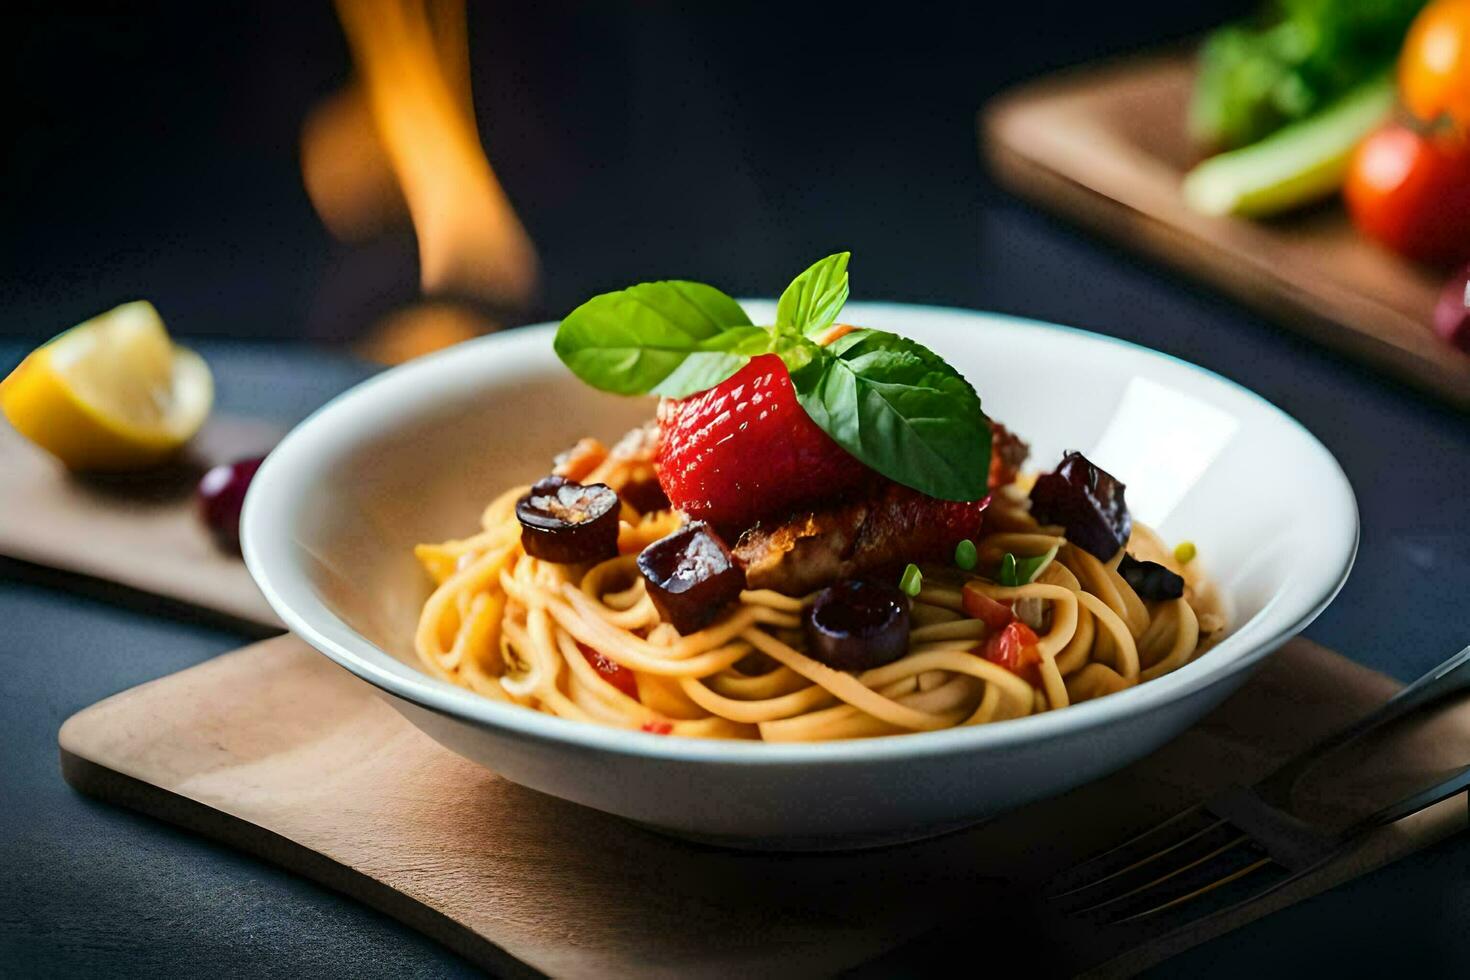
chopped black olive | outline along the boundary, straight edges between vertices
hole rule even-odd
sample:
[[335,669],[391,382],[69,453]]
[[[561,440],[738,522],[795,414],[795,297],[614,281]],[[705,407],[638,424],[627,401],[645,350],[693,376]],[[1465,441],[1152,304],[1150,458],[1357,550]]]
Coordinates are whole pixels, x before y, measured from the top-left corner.
[[652,477],[628,482],[622,489],[619,495],[622,500],[626,502],[641,514],[646,514],[669,509],[672,505],[658,481]]
[[738,598],[745,585],[744,574],[720,536],[704,522],[696,521],[651,544],[638,556],[637,565],[645,580],[648,593],[662,616],[682,634],[694,632],[709,624],[731,603]]
[[540,480],[516,505],[516,515],[522,526],[522,545],[528,555],[547,561],[560,564],[577,564],[604,560],[617,555],[619,501],[616,493],[604,484],[583,485],[554,475]]
[[1164,600],[1181,598],[1184,592],[1184,579],[1161,564],[1149,561],[1140,561],[1125,553],[1118,567],[1118,572],[1140,597],[1147,600]]
[[1067,452],[1054,472],[1038,477],[1030,495],[1033,515],[1042,523],[1063,525],[1069,541],[1103,561],[1110,560],[1126,543],[1131,532],[1131,520],[1124,498],[1125,485],[1091,463],[1079,452]]
[[809,655],[830,667],[840,670],[864,670],[884,665],[901,657],[907,649],[910,626],[910,598],[900,589],[870,581],[848,580],[821,591],[806,612],[804,623]]

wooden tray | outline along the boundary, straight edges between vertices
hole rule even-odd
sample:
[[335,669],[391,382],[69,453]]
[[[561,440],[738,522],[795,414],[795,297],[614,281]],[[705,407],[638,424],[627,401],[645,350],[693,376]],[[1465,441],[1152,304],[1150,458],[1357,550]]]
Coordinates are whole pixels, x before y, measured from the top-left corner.
[[994,100],[981,115],[981,145],[998,180],[1010,189],[1215,285],[1261,311],[1317,339],[1442,396],[1461,409],[1470,408],[1470,357],[1441,342],[1431,331],[1430,318],[1445,274],[1419,267],[1386,252],[1356,234],[1343,210],[1334,203],[1265,223],[1203,216],[1186,207],[1179,190],[1182,177],[1197,158],[1184,127],[1193,71],[1187,55],[1170,54],[1072,70],[1022,86]]
[[[1148,759],[1112,777],[980,826],[926,842],[858,853],[806,855],[727,852],[667,838],[606,815],[520,788],[448,752],[403,720],[369,687],[288,635],[242,649],[110,698],[73,716],[60,731],[63,774],[78,789],[222,840],[366,901],[497,973],[525,969],[569,977],[822,976],[868,961],[930,930],[988,963],[997,947],[1024,943],[1034,967],[1046,975],[1101,967],[1102,974],[1126,974],[1465,827],[1466,801],[1457,798],[1377,833],[1352,855],[1268,899],[1185,931],[1086,929],[1052,919],[1026,897],[1053,872],[1233,779],[1249,779],[1304,743],[1387,697],[1394,682],[1301,640],[1286,646],[1216,714]],[[1394,772],[1434,768],[1439,753],[1470,749],[1470,718],[1461,715],[1414,729],[1416,741],[1385,762]]]
[[193,493],[200,475],[213,464],[263,454],[279,440],[279,428],[251,420],[218,416],[210,420],[176,465],[138,477],[84,478],[70,475],[51,457],[24,439],[0,419],[0,555],[144,592],[220,616],[259,635],[282,627],[237,555],[226,554],[214,543],[194,508]]

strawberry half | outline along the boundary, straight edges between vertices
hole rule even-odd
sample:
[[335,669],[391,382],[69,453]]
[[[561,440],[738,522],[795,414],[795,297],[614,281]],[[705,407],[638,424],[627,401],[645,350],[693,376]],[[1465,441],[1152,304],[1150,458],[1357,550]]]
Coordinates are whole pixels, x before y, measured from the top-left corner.
[[787,368],[776,354],[755,356],[743,369],[709,390],[684,399],[663,401],[659,409],[660,440],[656,458],[659,481],[671,504],[694,520],[705,520],[725,532],[743,530],[765,517],[784,516],[803,504],[837,499],[869,482],[876,474],[839,446],[809,418],[797,400]]

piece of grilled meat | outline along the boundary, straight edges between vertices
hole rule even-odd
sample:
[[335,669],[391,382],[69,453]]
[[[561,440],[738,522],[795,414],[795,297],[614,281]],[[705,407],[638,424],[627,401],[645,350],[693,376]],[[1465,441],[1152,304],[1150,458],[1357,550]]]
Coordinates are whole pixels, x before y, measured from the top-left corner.
[[747,585],[753,589],[771,589],[789,595],[803,595],[819,587],[889,567],[899,568],[908,561],[938,560],[952,553],[958,541],[977,536],[989,497],[973,502],[944,502],[890,482],[879,487],[867,497],[834,507],[801,513],[783,522],[757,525],[742,534],[733,551],[745,570]]
[[992,491],[1014,481],[1029,454],[1029,446],[1001,423],[991,420],[990,424],[992,436],[989,481],[989,486]]
[[[898,569],[908,562],[948,560],[961,540],[978,537],[988,498],[973,502],[943,501],[883,480],[862,497],[824,508],[800,512],[785,520],[757,524],[740,535],[733,552],[745,570],[749,589],[770,589],[789,595],[802,595],[834,582],[891,568]],[[1027,445],[1000,424],[992,422],[991,489],[1014,480],[1028,453]]]

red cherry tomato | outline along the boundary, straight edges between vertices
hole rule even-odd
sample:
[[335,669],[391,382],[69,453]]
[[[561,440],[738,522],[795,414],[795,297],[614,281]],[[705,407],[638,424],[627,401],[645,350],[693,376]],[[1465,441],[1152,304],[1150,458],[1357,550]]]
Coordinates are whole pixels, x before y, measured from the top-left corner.
[[636,678],[632,671],[607,657],[600,652],[584,644],[577,643],[588,663],[606,680],[624,694],[635,700],[639,700]]
[[983,594],[970,584],[966,584],[962,591],[962,603],[965,613],[972,618],[981,620],[993,631],[1003,630],[1014,618],[1012,608],[1008,605],[997,601]]
[[1041,658],[1037,646],[1039,639],[1031,629],[1020,621],[1013,621],[987,639],[982,655],[988,660],[1022,677],[1034,685],[1040,683],[1039,665]]
[[1392,123],[1372,134],[1355,150],[1344,189],[1345,200],[1356,226],[1363,234],[1410,258],[1433,263],[1451,263],[1470,257],[1470,146],[1446,137],[1423,136],[1402,124]]

